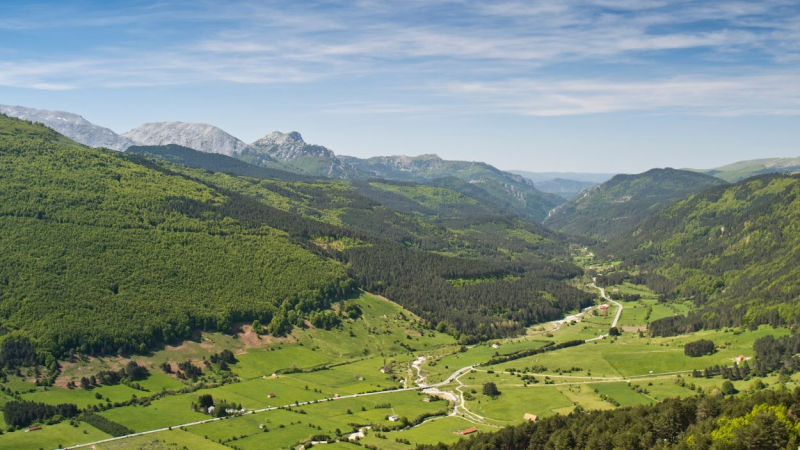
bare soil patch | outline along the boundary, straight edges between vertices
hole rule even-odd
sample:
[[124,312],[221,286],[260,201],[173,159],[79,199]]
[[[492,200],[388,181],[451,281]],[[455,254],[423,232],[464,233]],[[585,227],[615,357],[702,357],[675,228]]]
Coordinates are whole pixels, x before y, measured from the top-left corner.
[[275,344],[294,342],[294,338],[290,336],[281,338],[270,335],[259,335],[253,331],[252,326],[248,324],[241,324],[236,328],[240,331],[237,333],[238,339],[244,347],[235,353],[240,354],[247,352],[245,349],[270,347]]

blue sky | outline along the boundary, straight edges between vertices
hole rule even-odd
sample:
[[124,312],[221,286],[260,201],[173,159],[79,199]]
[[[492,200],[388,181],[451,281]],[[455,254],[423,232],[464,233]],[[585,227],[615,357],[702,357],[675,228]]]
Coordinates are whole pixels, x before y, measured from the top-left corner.
[[213,123],[249,143],[273,130],[299,130],[308,142],[325,145],[340,154],[359,156],[436,153],[445,158],[486,161],[506,170],[636,172],[653,167],[712,167],[742,159],[800,155],[800,1],[569,0],[545,2],[449,1],[432,0],[327,2],[95,1],[24,2],[0,0],[0,103],[70,111],[121,133],[146,122],[173,120]]

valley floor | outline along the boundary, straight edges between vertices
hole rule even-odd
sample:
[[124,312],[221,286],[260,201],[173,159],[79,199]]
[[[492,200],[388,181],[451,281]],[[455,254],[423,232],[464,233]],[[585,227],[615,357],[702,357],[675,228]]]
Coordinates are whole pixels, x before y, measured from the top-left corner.
[[[105,449],[227,449],[298,448],[306,441],[328,442],[324,448],[354,448],[348,437],[381,449],[408,449],[420,444],[458,441],[465,429],[485,432],[523,421],[526,415],[545,416],[568,413],[576,408],[605,409],[650,403],[720,387],[722,378],[693,378],[690,372],[716,365],[732,365],[739,355],[752,356],[752,342],[760,336],[789,334],[787,329],[729,330],[707,331],[671,338],[650,338],[641,332],[650,321],[673,313],[683,305],[662,305],[642,286],[623,285],[613,289],[645,294],[636,302],[606,301],[562,320],[531,328],[526,336],[462,348],[447,335],[424,329],[413,315],[391,302],[366,294],[356,300],[363,310],[362,317],[330,331],[312,329],[298,330],[284,340],[255,335],[246,325],[239,335],[203,334],[200,339],[135,359],[150,368],[150,376],[136,389],[126,385],[99,386],[89,390],[33,386],[28,373],[10,377],[2,385],[23,399],[52,404],[70,402],[82,407],[116,404],[120,406],[99,408],[97,414],[134,431],[131,435],[115,438],[82,421],[66,421],[34,431],[17,430],[0,436],[0,449],[78,448]],[[223,349],[234,350],[237,362],[229,367],[236,382],[221,384],[228,375],[210,365],[197,385],[160,371],[161,364],[190,360],[202,366],[203,359]],[[115,358],[86,358],[64,365],[60,385],[125,361]],[[241,405],[243,414],[217,419],[191,408],[205,394]],[[683,354],[684,343],[702,338],[716,342],[718,352],[693,359]],[[493,397],[482,394],[484,384],[493,382],[501,394]],[[547,347],[574,340],[586,343],[548,352]],[[521,354],[530,355],[488,365],[491,358]],[[611,326],[625,330],[620,337],[608,337]],[[769,386],[778,386],[777,377],[762,380]],[[750,381],[735,382],[737,389],[746,390]],[[1,394],[1,404],[13,397]],[[151,398],[134,404],[128,400]],[[800,385],[796,378],[785,384]]]

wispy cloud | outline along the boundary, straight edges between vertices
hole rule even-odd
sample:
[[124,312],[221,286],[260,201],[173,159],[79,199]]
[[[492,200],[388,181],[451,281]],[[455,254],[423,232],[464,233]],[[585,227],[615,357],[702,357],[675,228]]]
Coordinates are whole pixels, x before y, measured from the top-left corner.
[[712,78],[682,77],[640,82],[600,80],[595,79],[545,80],[518,79],[492,83],[459,83],[448,86],[447,92],[460,98],[466,96],[485,109],[497,112],[538,116],[553,116],[591,114],[630,111],[657,113],[667,112],[724,116],[747,115],[800,115],[800,73],[787,73],[739,77],[718,77]]
[[[797,114],[797,107],[796,76],[786,72],[800,59],[800,7],[794,1],[772,0],[761,1],[564,0],[559,2],[429,1],[390,2],[377,0],[356,2],[267,2],[239,1],[221,5],[214,2],[132,3],[117,8],[99,3],[88,11],[69,5],[52,8],[34,5],[10,7],[0,22],[0,85],[20,88],[49,89],[116,88],[218,82],[247,84],[310,83],[333,79],[369,78],[395,92],[415,89],[429,96],[428,103],[403,105],[393,101],[383,106],[361,99],[349,107],[331,108],[339,112],[373,111],[396,114],[413,114],[430,109],[433,102],[469,102],[492,111],[541,115],[580,114],[635,110],[676,111],[709,114]],[[49,29],[90,30],[111,37],[86,46],[85,39],[73,47],[36,48],[27,58],[12,58],[26,47],[26,36]],[[608,72],[625,74],[624,78],[610,83]]]

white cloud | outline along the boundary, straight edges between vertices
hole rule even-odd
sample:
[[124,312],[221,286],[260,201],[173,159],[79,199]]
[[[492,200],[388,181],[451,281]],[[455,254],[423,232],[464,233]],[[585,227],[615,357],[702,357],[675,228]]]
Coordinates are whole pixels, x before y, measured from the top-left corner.
[[548,80],[519,79],[490,83],[461,83],[446,86],[446,92],[460,98],[465,97],[489,111],[537,116],[577,115],[632,111],[656,113],[672,113],[729,116],[750,115],[800,115],[800,73],[784,73],[731,78],[718,77],[712,78],[683,77],[641,82],[598,80],[592,79]]
[[[706,114],[796,114],[796,91],[768,83],[797,82],[795,75],[786,75],[787,67],[800,60],[800,13],[795,2],[779,0],[745,1],[581,0],[516,2],[431,0],[410,2],[364,1],[353,3],[278,3],[241,1],[221,6],[215,3],[155,3],[149,6],[83,11],[68,5],[43,11],[19,6],[0,19],[0,37],[23,30],[57,28],[119,29],[120,41],[98,43],[94,49],[75,48],[72,52],[39,50],[30,59],[14,59],[25,47],[22,39],[0,41],[0,85],[36,89],[116,88],[218,82],[251,84],[308,83],[334,78],[372,77],[396,92],[415,88],[430,95],[444,86],[445,98],[433,96],[429,101],[471,102],[494,111],[542,115],[581,114],[631,110],[700,112]],[[431,109],[431,105],[362,104],[339,110],[412,114]],[[143,40],[126,37],[132,27],[138,36],[169,31],[163,42],[142,46]],[[607,82],[604,74],[592,76],[598,66],[630,74],[625,81]],[[688,60],[685,50],[701,54]],[[576,71],[587,73],[576,81]]]

